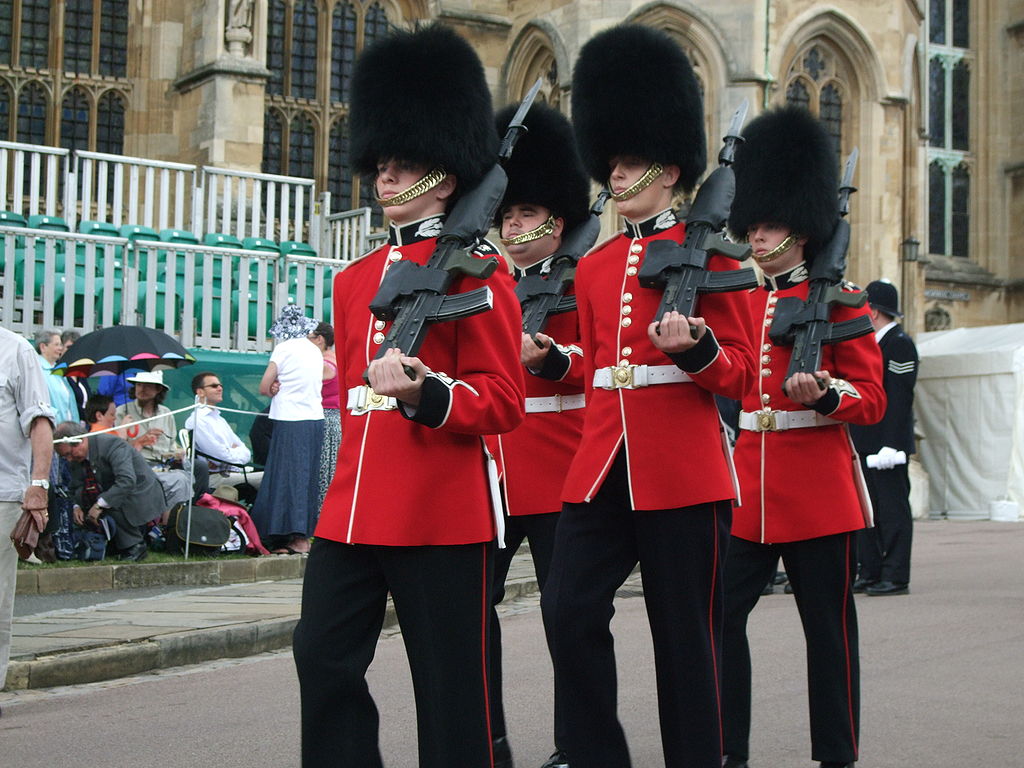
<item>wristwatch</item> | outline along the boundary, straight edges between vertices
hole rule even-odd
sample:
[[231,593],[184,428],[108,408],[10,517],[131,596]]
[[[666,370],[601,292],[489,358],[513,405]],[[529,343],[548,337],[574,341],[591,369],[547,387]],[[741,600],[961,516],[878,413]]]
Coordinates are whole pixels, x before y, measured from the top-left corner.
[[30,485],[36,487],[40,487],[45,490],[49,490],[50,486],[49,480],[45,479],[32,479]]

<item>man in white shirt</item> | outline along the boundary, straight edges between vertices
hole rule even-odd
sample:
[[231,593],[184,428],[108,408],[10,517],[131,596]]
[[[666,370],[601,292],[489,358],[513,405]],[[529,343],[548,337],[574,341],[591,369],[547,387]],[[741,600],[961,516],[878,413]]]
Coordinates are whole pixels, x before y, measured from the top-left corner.
[[210,466],[210,486],[215,489],[223,485],[237,486],[247,484],[258,490],[263,475],[262,471],[243,471],[243,467],[252,461],[251,451],[234,431],[215,406],[222,402],[224,390],[219,376],[211,371],[197,373],[192,380],[192,388],[202,404],[186,419],[185,428],[191,431],[197,453],[206,457]]

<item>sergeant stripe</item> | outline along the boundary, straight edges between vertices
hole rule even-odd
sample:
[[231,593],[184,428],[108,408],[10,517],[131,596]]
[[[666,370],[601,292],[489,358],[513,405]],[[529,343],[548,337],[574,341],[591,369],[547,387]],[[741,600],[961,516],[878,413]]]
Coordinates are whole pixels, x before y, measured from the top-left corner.
[[888,370],[895,374],[901,374],[913,372],[916,366],[916,362],[911,360],[912,361],[905,362],[889,361],[888,366]]

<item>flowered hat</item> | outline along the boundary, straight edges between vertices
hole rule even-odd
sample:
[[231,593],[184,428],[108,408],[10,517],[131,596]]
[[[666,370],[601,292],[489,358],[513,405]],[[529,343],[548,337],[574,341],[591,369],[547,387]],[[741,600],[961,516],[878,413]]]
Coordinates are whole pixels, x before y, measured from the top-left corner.
[[287,305],[282,310],[278,318],[269,330],[270,335],[279,341],[307,337],[317,328],[318,324],[316,320],[306,317],[302,308],[296,305]]

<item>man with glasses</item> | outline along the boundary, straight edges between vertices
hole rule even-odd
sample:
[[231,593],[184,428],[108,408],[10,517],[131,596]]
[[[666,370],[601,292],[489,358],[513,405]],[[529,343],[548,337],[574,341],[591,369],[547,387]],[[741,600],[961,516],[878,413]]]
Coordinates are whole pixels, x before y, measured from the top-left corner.
[[258,490],[263,476],[262,472],[243,471],[243,467],[253,460],[251,451],[234,431],[216,406],[222,402],[224,393],[223,385],[218,375],[205,370],[193,377],[191,385],[193,392],[199,399],[200,404],[186,420],[185,427],[191,431],[197,453],[207,458],[210,468],[210,486],[214,489],[224,485],[237,486],[247,484]]

